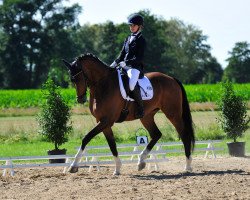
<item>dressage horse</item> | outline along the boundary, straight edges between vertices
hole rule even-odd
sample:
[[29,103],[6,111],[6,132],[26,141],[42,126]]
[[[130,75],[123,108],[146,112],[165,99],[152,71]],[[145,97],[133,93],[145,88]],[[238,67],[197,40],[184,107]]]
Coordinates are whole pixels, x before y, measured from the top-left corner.
[[[104,63],[95,56],[91,54],[85,54],[77,58],[74,62],[70,63],[65,60],[62,60],[69,70],[72,81],[75,85],[78,103],[84,103],[86,100],[86,94],[87,88],[89,88],[90,94],[89,107],[92,114],[97,119],[97,124],[90,132],[86,134],[82,140],[82,143],[68,171],[74,173],[78,171],[78,164],[82,156],[84,149],[91,139],[101,132],[103,132],[105,136],[115,160],[115,168],[114,175],[120,175],[121,161],[119,157],[113,133],[111,128],[118,120],[126,102],[122,97],[120,92],[117,71]],[[139,156],[138,165],[138,170],[142,170],[146,165],[145,160],[147,156],[162,135],[154,120],[154,115],[160,110],[163,112],[177,130],[178,134],[184,145],[186,160],[185,171],[191,171],[191,154],[194,148],[195,140],[192,119],[186,93],[182,84],[176,79],[159,72],[152,72],[145,74],[151,82],[154,90],[154,95],[151,100],[143,101],[145,113],[144,117],[140,119],[141,122],[150,134],[151,140]],[[127,105],[129,113],[124,121],[128,121],[135,120],[134,113],[136,110],[136,104],[130,101]]]

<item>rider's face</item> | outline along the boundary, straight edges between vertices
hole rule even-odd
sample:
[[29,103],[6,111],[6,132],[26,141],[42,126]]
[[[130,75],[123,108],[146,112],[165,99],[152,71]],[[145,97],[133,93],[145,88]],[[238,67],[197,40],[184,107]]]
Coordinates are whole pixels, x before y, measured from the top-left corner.
[[130,29],[131,32],[134,33],[135,33],[139,30],[139,26],[134,24],[130,24],[132,25],[129,25]]

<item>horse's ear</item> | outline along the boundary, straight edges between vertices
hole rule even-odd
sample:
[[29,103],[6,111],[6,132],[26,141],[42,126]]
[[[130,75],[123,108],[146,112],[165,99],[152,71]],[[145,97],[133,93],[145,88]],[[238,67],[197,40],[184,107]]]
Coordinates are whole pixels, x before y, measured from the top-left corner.
[[70,63],[64,59],[62,59],[62,60],[67,68],[70,70],[72,69],[72,67]]

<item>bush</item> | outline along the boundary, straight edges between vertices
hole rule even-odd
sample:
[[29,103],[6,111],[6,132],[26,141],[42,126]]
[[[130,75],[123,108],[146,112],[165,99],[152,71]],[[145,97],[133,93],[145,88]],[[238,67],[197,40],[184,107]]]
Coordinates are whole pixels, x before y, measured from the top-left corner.
[[39,132],[44,135],[47,140],[54,143],[55,147],[56,151],[57,150],[59,146],[68,141],[68,135],[72,130],[72,124],[68,125],[68,124],[70,117],[70,108],[62,97],[60,93],[59,89],[51,79],[48,79],[46,83],[43,86],[42,92],[42,96],[45,100],[42,104],[40,113],[39,113],[37,118],[39,125],[41,129]]
[[222,84],[223,88],[221,99],[218,103],[218,106],[221,111],[219,115],[218,121],[220,125],[223,130],[227,135],[227,137],[231,139],[232,139],[235,143],[237,138],[242,136],[243,133],[247,130],[250,119],[247,115],[247,107],[241,96],[236,95],[231,82],[228,81]]

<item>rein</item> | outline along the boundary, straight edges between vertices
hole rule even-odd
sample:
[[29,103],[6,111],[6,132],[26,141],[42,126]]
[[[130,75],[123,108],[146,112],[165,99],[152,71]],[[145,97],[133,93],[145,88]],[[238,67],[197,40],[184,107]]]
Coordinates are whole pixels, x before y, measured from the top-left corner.
[[82,70],[76,74],[70,77],[73,79],[75,79],[75,77],[76,77],[80,74],[84,72]]

